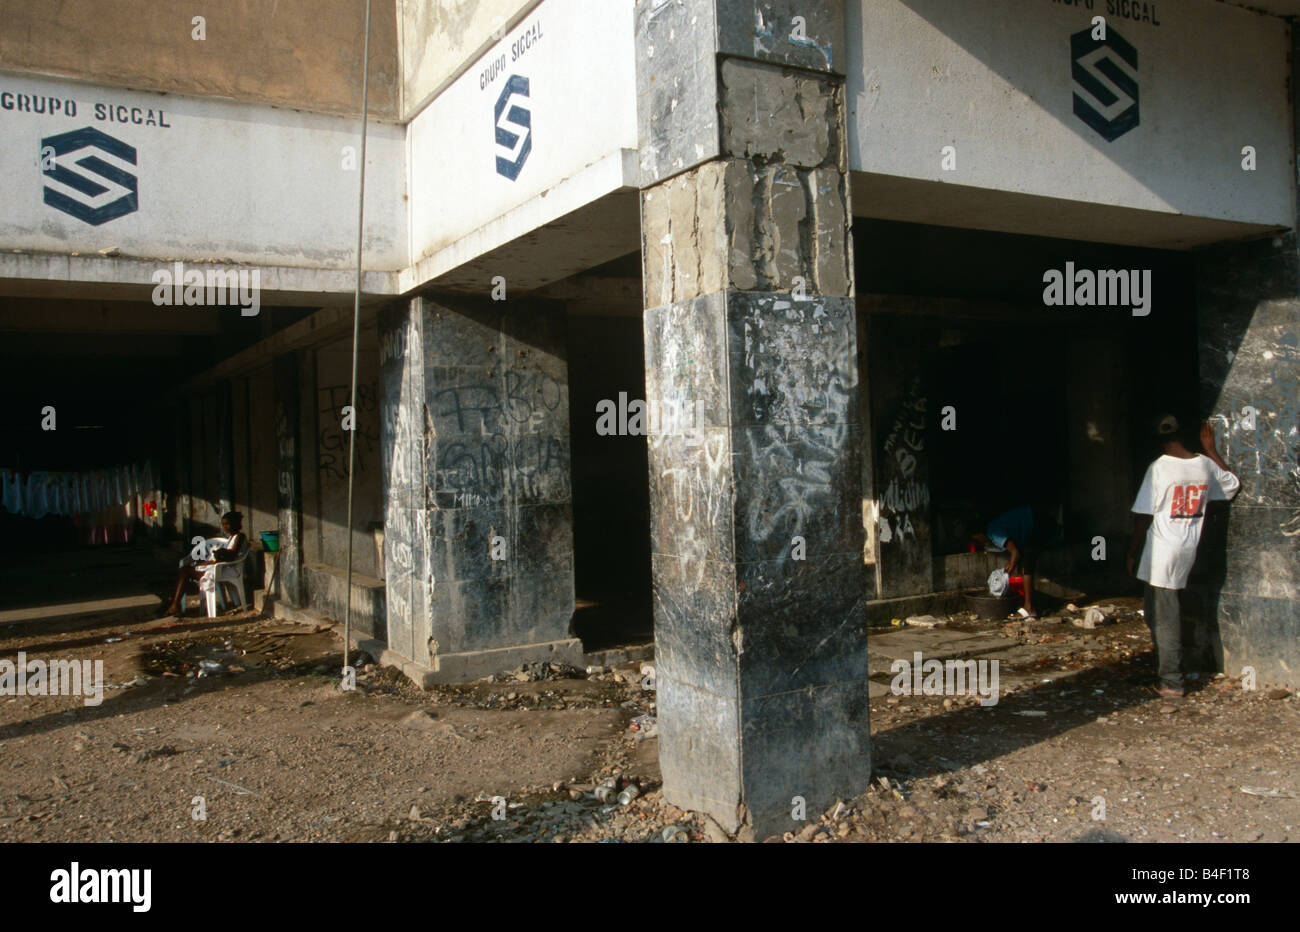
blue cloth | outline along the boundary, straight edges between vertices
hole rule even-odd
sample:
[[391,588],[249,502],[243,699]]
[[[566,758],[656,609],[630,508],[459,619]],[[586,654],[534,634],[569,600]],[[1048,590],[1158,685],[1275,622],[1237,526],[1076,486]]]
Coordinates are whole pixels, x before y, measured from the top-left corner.
[[1033,531],[1033,514],[1031,506],[1023,506],[1006,512],[990,521],[985,532],[996,547],[1004,548],[1008,539],[1014,540],[1022,550],[1026,545]]

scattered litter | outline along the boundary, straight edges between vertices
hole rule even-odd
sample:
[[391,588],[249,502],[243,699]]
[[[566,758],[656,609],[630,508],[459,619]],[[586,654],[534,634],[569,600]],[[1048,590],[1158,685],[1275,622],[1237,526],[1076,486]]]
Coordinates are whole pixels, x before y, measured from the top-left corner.
[[104,687],[106,689],[123,689],[137,687],[147,685],[149,681],[149,677],[141,675],[136,677],[131,680],[113,684],[109,684]]
[[629,783],[623,791],[618,794],[617,800],[619,804],[626,807],[630,805],[633,800],[640,796],[640,788],[634,783]]
[[602,803],[607,803],[616,798],[617,794],[617,782],[614,778],[610,778],[595,787],[593,794],[596,800]]
[[1288,798],[1292,799],[1297,798],[1295,792],[1281,788],[1272,788],[1252,786],[1242,786],[1241,791],[1248,795],[1266,798]]
[[1102,608],[1095,606],[1090,606],[1085,612],[1084,616],[1080,619],[1073,619],[1073,624],[1077,627],[1088,629],[1092,629],[1113,623],[1113,621]]
[[245,795],[251,795],[260,797],[262,795],[239,785],[211,776],[207,776],[208,780],[227,786]]
[[688,843],[690,839],[688,833],[678,825],[667,825],[662,832],[662,838],[665,843]]
[[942,626],[946,623],[932,615],[911,616],[905,620],[906,625],[927,628],[932,628]]
[[123,639],[120,637],[110,637],[105,639],[105,643],[114,643],[119,642]]

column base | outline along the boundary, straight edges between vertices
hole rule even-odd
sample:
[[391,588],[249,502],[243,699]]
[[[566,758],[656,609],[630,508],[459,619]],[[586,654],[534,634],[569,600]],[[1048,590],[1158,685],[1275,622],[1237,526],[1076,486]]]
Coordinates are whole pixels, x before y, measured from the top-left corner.
[[486,650],[441,654],[434,658],[433,665],[421,664],[410,660],[391,650],[385,649],[379,658],[379,663],[398,669],[423,690],[433,685],[462,683],[490,675],[510,671],[528,663],[545,661],[577,667],[583,666],[584,658],[581,640],[576,637],[558,640]]

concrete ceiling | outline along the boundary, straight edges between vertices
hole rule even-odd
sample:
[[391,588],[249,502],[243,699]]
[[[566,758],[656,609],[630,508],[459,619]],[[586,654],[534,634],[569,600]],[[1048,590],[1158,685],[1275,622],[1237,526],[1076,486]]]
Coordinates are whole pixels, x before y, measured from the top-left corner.
[[1282,228],[1162,212],[1146,211],[936,182],[851,172],[853,215],[878,219],[1123,245],[1174,250],[1188,250],[1222,242],[1249,240],[1278,232]]

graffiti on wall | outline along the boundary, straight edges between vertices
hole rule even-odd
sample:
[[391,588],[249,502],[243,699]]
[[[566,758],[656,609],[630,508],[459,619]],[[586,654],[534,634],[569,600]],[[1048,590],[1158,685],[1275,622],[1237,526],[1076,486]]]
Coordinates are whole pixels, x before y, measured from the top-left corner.
[[436,474],[438,488],[453,493],[452,507],[470,507],[504,500],[508,490],[523,496],[541,495],[553,479],[568,475],[568,439],[554,433],[555,413],[565,400],[562,385],[546,374],[506,370],[500,383],[476,383],[437,390],[432,397],[434,422],[445,425],[444,431],[460,437],[447,443],[439,452]]
[[892,543],[904,544],[918,535],[911,519],[927,517],[930,500],[929,486],[922,473],[918,475],[918,467],[925,450],[925,424],[927,400],[922,389],[920,377],[916,377],[910,383],[884,443],[880,469],[884,490],[879,502],[879,540],[881,544]]
[[[318,434],[318,468],[323,477],[341,480],[347,479],[349,432],[342,429],[342,410],[351,400],[350,385],[343,384],[324,387],[318,390],[320,428]],[[378,406],[376,382],[357,384],[355,429],[356,457],[355,467],[358,472],[366,471],[367,457],[372,457],[380,447],[381,432],[377,414]]]

